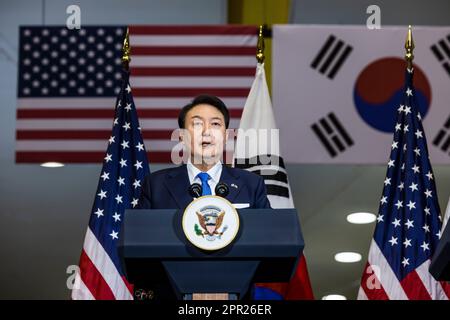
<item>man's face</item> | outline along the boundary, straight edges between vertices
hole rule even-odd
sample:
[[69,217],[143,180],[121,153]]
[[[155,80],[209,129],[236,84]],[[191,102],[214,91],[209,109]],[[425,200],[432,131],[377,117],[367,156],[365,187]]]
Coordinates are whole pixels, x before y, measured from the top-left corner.
[[223,152],[224,147],[224,143],[226,140],[226,130],[224,116],[217,108],[207,104],[201,104],[194,107],[186,113],[185,124],[185,131],[182,138],[191,155],[191,162],[194,164],[200,164],[204,163],[213,165],[219,160]]

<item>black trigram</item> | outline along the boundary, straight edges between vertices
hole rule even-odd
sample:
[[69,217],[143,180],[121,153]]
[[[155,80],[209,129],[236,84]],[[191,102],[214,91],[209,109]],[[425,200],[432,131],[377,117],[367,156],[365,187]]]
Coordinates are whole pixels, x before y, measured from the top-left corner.
[[433,141],[433,145],[440,147],[441,150],[445,152],[449,151],[450,145],[450,116],[449,116],[443,127],[438,133],[434,139]]
[[317,122],[311,125],[313,131],[327,151],[332,158],[343,152],[349,147],[351,147],[354,143],[353,139],[349,135],[335,115],[334,113],[329,113],[327,116],[322,118]]
[[255,157],[242,159],[235,159],[235,167],[247,170],[260,175],[264,178],[267,194],[281,197],[290,198],[289,187],[287,175],[285,170],[285,166],[283,158],[276,155],[260,155]]
[[443,67],[446,71],[449,76],[450,76],[450,66],[449,62],[450,58],[450,36],[449,34],[446,38],[440,40],[435,44],[431,45],[431,50],[440,63],[441,62]]
[[353,49],[351,45],[346,45],[342,40],[338,40],[334,35],[330,35],[314,59],[311,64],[311,67],[318,70],[321,74],[326,74],[328,78],[333,79]]

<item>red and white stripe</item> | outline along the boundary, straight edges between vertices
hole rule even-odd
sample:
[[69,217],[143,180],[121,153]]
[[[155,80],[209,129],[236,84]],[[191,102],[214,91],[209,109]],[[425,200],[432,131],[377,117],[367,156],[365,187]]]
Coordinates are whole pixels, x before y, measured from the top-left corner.
[[110,300],[133,300],[132,290],[125,278],[121,276],[107,253],[89,227],[87,230],[79,265],[80,269],[76,276],[75,283],[75,287],[72,291],[72,299],[77,300],[91,300],[95,299]]
[[[237,128],[248,93],[254,77],[256,62],[256,27],[250,26],[130,26],[130,39],[132,59],[130,67],[131,75],[130,81],[147,152],[151,162],[171,163],[171,152],[177,141],[171,141],[173,131],[178,128],[177,121],[178,111],[196,95],[206,93],[219,96],[229,108],[231,117],[230,128]],[[89,163],[102,161],[112,126],[115,98],[18,98],[16,137],[16,163],[39,163],[49,161],[59,161],[69,163]]]
[[415,270],[411,272],[401,282],[397,278],[376,242],[372,240],[367,263],[364,270],[358,295],[358,300],[448,300],[450,296],[450,287],[446,283],[436,281],[428,271],[430,261],[428,260],[421,265]]

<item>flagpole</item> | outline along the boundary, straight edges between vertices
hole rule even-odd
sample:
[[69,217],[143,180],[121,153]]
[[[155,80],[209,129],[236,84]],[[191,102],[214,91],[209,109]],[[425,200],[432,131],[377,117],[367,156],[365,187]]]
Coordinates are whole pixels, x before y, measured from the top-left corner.
[[126,34],[123,43],[122,51],[123,51],[122,59],[122,63],[123,67],[126,71],[129,71],[129,64],[131,60],[130,52],[129,35],[129,29],[127,26]]
[[410,69],[412,68],[413,59],[414,59],[413,51],[415,47],[414,42],[412,36],[412,29],[410,24],[408,27],[408,31],[407,38],[405,43],[405,47],[406,51],[405,57],[407,64],[407,68]]
[[260,25],[259,28],[257,45],[257,49],[256,58],[258,63],[260,64],[264,63],[265,58],[264,51],[265,47],[264,42],[263,30],[264,32],[264,25]]

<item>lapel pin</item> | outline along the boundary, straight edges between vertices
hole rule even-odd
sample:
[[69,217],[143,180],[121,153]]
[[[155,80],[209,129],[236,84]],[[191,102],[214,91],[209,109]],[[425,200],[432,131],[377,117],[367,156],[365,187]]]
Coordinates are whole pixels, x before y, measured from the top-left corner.
[[232,183],[231,186],[237,189],[238,187],[236,184]]

